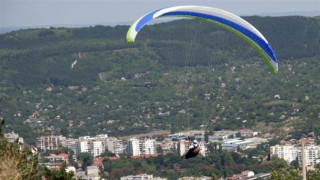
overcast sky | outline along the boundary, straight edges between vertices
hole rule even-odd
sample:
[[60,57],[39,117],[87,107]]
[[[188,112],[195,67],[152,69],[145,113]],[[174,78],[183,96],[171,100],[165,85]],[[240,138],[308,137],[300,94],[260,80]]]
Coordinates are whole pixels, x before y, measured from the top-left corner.
[[191,0],[106,0],[0,0],[0,16],[1,14],[0,24],[1,28],[8,27],[32,27],[55,26],[83,26],[100,24],[102,25],[113,24],[127,24],[132,22],[145,13],[161,8],[177,5],[201,5],[219,8],[232,12],[238,15],[269,15],[273,16],[284,15],[320,15],[320,0]]

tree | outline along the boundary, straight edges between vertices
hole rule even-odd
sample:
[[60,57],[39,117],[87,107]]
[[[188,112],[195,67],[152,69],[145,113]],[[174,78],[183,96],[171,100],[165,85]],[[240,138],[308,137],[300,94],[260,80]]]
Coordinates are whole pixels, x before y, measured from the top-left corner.
[[216,174],[212,174],[211,179],[212,180],[218,180],[218,176],[217,178]]
[[82,164],[82,168],[84,171],[87,167],[88,166],[92,164],[93,162],[94,157],[93,156],[91,153],[87,153],[88,152],[84,153],[80,153],[79,156],[79,160],[80,160]]
[[58,171],[54,171],[49,169],[45,167],[44,171],[43,176],[49,180],[75,180],[75,178],[73,178],[74,174],[73,171],[67,172],[66,172],[65,168],[66,170],[66,163],[65,164],[64,162]]
[[0,179],[25,179],[27,180],[40,179],[40,174],[37,169],[38,161],[37,156],[34,156],[31,151],[27,148],[19,145],[18,142],[12,142],[14,143],[9,142],[4,138],[3,127],[6,121],[2,118],[0,118]]
[[271,159],[273,168],[276,169],[280,169],[284,168],[284,169],[288,168],[288,163],[284,160],[275,156],[274,155]]
[[320,180],[320,172],[318,171],[312,170],[314,171],[308,171],[307,176],[307,180]]
[[156,148],[156,152],[159,154],[163,153],[163,150],[161,146],[157,146]]
[[290,163],[290,167],[292,167],[294,169],[298,169],[299,167],[299,161],[297,156],[296,159]]
[[300,172],[298,169],[294,169],[290,171],[289,171],[284,168],[278,168],[280,169],[276,169],[272,170],[271,175],[271,179],[274,180],[299,180],[301,179]]
[[100,154],[100,156],[105,158],[112,157],[116,157],[116,155],[115,154],[111,152],[106,150],[106,151]]

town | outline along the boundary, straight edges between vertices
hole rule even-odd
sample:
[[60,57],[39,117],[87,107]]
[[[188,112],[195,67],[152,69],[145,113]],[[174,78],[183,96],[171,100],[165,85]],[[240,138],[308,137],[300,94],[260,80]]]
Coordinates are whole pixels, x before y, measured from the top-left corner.
[[[271,138],[266,138],[250,129],[242,129],[238,131],[232,131],[228,130],[214,131],[212,134],[206,135],[204,130],[195,130],[180,132],[173,134],[163,134],[152,137],[110,137],[106,134],[97,135],[93,137],[89,136],[82,136],[77,139],[67,138],[61,135],[56,135],[52,130],[45,133],[36,139],[36,146],[31,146],[32,152],[40,157],[40,164],[52,170],[58,170],[63,163],[67,163],[66,172],[73,171],[76,178],[85,179],[93,179],[91,180],[101,179],[99,173],[104,166],[103,161],[105,156],[100,155],[107,154],[110,161],[118,161],[124,154],[134,159],[156,157],[162,154],[175,153],[182,157],[188,150],[190,143],[190,138],[199,140],[199,144],[201,148],[200,152],[201,156],[206,156],[212,151],[212,146],[217,150],[229,152],[235,152],[248,158],[248,154],[241,153],[241,150],[253,149],[262,144],[267,145]],[[253,157],[262,161],[268,161],[271,157],[275,156],[284,160],[289,164],[296,160],[302,167],[302,154],[304,149],[305,159],[305,163],[307,170],[314,170],[316,166],[320,163],[320,146],[317,145],[314,138],[310,137],[304,139],[304,145],[302,146],[301,141],[293,139],[286,141],[280,141],[279,144],[269,146],[270,154],[265,156]],[[246,179],[269,178],[271,173],[263,173],[255,174],[251,168],[240,173],[226,178],[227,180],[240,179]],[[122,180],[145,179],[154,180],[161,180],[166,178],[156,177],[151,174],[139,174],[120,177]],[[4,134],[6,139],[11,142],[17,141],[23,145],[23,138],[13,132]],[[90,165],[79,160],[83,154],[90,155],[93,159]],[[184,177],[180,179],[211,179],[211,177],[202,176],[204,177]],[[61,152],[62,147],[69,151]]]

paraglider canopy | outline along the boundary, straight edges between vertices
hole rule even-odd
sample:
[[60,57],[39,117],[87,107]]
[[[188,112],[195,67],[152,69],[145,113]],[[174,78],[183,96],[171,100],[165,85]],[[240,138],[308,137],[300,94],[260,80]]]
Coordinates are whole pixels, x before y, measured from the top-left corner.
[[145,24],[152,20],[160,17],[175,16],[180,16],[198,19],[210,22],[222,27],[234,33],[239,36],[250,44],[263,58],[271,70],[275,75],[278,71],[278,62],[274,52],[270,45],[266,39],[256,28],[246,21],[240,17],[227,11],[215,8],[202,6],[176,6],[174,7],[164,8],[153,11],[141,17],[132,24],[129,29],[127,33],[127,43],[133,43],[138,33]]

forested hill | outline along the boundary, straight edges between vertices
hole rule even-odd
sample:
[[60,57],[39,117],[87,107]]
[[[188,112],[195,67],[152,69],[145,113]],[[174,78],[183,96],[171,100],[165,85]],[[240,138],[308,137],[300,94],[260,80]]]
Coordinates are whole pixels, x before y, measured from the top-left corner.
[[58,28],[21,30],[0,35],[0,116],[7,118],[7,131],[16,131],[30,142],[34,144],[34,138],[45,130],[50,129],[69,137],[107,133],[111,135],[124,135],[164,129],[169,129],[173,132],[190,128],[208,127],[209,130],[250,128],[283,136],[290,135],[299,136],[313,131],[317,136],[320,132],[320,80],[319,75],[320,61],[320,19],[316,17],[262,17],[244,17],[262,32],[273,48],[279,60],[279,74],[272,75],[264,61],[250,45],[234,34],[210,23],[197,20],[179,20],[146,26],[139,34],[134,44],[126,44],[125,39],[128,26],[117,26],[113,27],[99,26],[84,28]]

